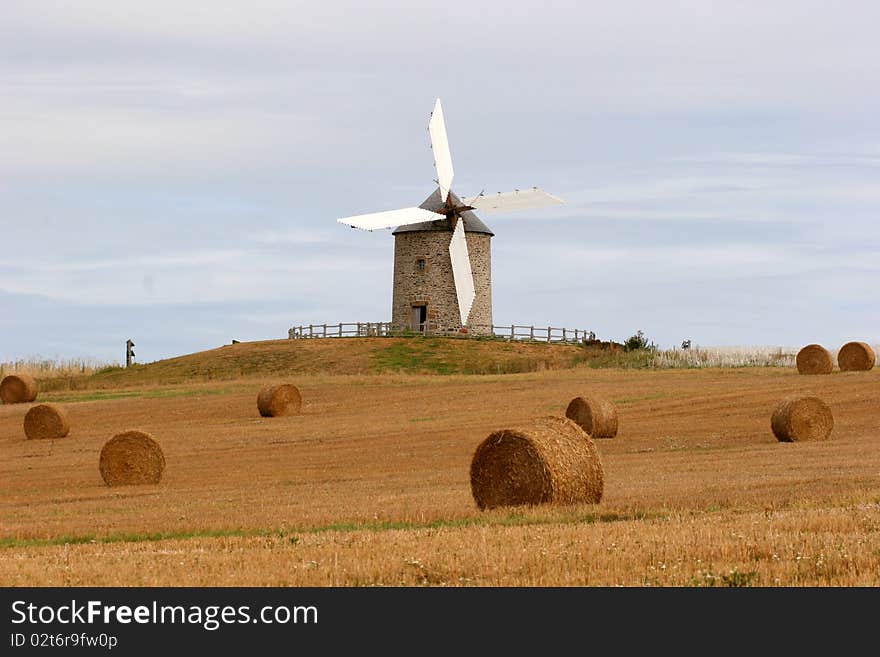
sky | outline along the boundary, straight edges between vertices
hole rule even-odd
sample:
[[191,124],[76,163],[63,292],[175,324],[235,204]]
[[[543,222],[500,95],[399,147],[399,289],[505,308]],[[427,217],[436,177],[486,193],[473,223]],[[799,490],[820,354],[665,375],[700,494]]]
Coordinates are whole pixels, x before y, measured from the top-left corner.
[[436,188],[427,122],[436,97],[442,100],[455,170],[454,191],[462,196],[538,186],[566,200],[564,206],[481,217],[492,229],[494,323],[581,328],[620,342],[640,329],[656,345],[802,345],[816,341],[832,350],[850,339],[880,344],[880,227],[880,3],[856,0],[540,2],[249,2],[0,1],[0,362],[24,358],[86,358],[119,363],[130,337],[140,363],[216,347],[231,342],[283,338],[294,324],[390,320],[393,244],[390,231],[361,232],[336,223],[338,217],[417,205]]

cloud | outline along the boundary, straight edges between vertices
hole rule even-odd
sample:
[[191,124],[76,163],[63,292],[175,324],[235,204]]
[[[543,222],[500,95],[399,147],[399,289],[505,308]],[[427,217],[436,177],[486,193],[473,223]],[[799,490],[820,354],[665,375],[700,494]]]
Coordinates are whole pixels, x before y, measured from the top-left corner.
[[213,251],[133,257],[129,259],[115,259],[59,263],[44,265],[37,262],[17,261],[0,266],[6,291],[18,294],[40,295],[54,300],[93,305],[143,305],[192,302],[235,303],[245,301],[277,301],[293,297],[318,299],[330,291],[341,294],[346,280],[352,276],[364,276],[386,270],[385,260],[343,253],[270,253],[243,249],[235,251]]
[[324,244],[333,241],[337,236],[327,231],[311,230],[307,229],[301,230],[295,230],[291,229],[282,231],[262,230],[248,233],[246,237],[248,241],[264,244]]
[[[392,237],[352,232],[334,223],[337,217],[416,204],[433,190],[434,173],[426,123],[435,96],[442,96],[461,193],[539,185],[567,200],[563,207],[488,219],[494,230],[496,316],[548,316],[554,323],[600,317],[609,331],[632,333],[636,324],[663,326],[672,337],[682,316],[721,342],[743,343],[743,332],[726,338],[731,315],[754,331],[754,339],[779,342],[796,328],[834,336],[873,317],[848,290],[870,290],[876,279],[880,190],[877,186],[880,44],[875,35],[880,5],[855,0],[842,9],[817,0],[589,3],[552,0],[537,5],[451,0],[443,6],[378,2],[289,3],[280,1],[125,4],[87,0],[75,3],[37,0],[5,7],[0,33],[0,271],[7,290],[80,309],[79,324],[38,304],[34,315],[87,348],[89,312],[112,324],[112,311],[157,318],[149,327],[169,345],[155,354],[191,346],[161,327],[188,305],[210,304],[211,321],[185,327],[225,340],[227,326],[249,335],[278,335],[277,321],[380,321],[390,315]],[[34,325],[21,318],[5,325],[29,352],[49,337],[26,341]],[[795,311],[761,325],[754,299],[767,316],[775,304]],[[838,309],[804,317],[808,306]],[[454,34],[453,45],[425,37]]]
[[770,167],[795,167],[804,166],[839,167],[880,167],[880,157],[863,154],[808,154],[786,153],[742,152],[727,152],[725,153],[713,153],[700,156],[686,156],[673,158],[673,162],[701,164],[719,164]]

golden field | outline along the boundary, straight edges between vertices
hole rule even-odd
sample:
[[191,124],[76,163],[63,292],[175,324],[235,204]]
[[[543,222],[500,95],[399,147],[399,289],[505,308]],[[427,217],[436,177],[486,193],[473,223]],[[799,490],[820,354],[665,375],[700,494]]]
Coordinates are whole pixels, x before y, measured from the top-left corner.
[[[403,374],[240,373],[194,383],[181,380],[159,384],[146,378],[41,393],[38,402],[53,401],[66,405],[72,429],[68,437],[53,441],[27,441],[21,426],[28,404],[0,406],[0,585],[323,585],[880,586],[880,371],[801,377],[793,368],[601,369],[578,367],[518,373],[473,375]],[[470,493],[469,466],[474,449],[489,433],[539,415],[562,414],[572,397],[587,394],[609,397],[618,405],[621,429],[615,439],[597,441],[605,469],[605,495],[599,505],[478,510]],[[107,488],[97,472],[102,444],[116,432],[134,428],[150,432],[164,448],[168,469],[159,485]],[[829,403],[836,421],[831,441],[779,444],[770,431],[770,415],[779,400],[792,393],[815,393]],[[260,418],[255,404],[261,386],[284,381],[296,384],[304,395],[301,416]]]

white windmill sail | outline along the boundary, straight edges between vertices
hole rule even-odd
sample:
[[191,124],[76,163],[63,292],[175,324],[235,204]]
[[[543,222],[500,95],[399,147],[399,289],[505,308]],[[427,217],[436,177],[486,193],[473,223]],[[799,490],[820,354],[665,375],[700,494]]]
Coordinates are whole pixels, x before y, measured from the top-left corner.
[[429,129],[439,186],[441,190],[441,200],[445,203],[449,193],[454,175],[451,156],[441,104],[438,97],[435,104],[429,123]]
[[438,220],[445,216],[419,207],[409,207],[396,210],[360,215],[337,219],[338,222],[360,229],[369,231]]
[[464,204],[486,213],[497,212],[510,212],[549,206],[551,205],[564,204],[563,200],[536,187],[530,189],[486,195],[479,195],[474,197],[463,199]]
[[450,242],[449,250],[452,266],[454,281],[462,326],[466,325],[475,296],[475,288],[464,228],[464,221],[459,217]]

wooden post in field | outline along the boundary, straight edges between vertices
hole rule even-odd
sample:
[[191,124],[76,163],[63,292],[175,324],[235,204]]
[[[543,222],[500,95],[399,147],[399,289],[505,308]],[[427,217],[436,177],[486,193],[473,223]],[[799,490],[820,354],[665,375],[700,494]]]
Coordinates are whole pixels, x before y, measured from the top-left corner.
[[533,341],[534,339],[534,325],[530,326],[530,340]]
[[325,322],[323,325],[323,337],[326,338],[327,336],[327,325]]
[[343,335],[343,323],[340,322],[338,326],[338,337],[342,337]]
[[132,359],[136,356],[132,348],[136,345],[130,338],[126,342],[126,367],[130,367],[132,363]]

